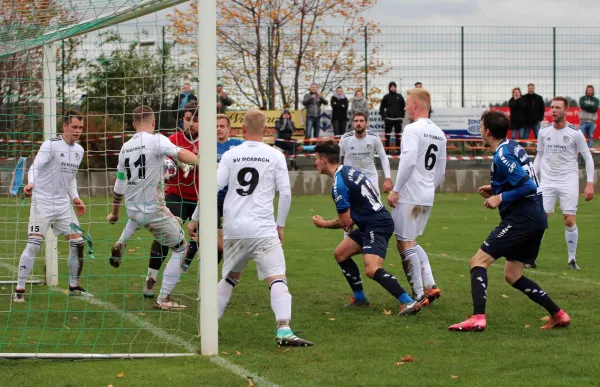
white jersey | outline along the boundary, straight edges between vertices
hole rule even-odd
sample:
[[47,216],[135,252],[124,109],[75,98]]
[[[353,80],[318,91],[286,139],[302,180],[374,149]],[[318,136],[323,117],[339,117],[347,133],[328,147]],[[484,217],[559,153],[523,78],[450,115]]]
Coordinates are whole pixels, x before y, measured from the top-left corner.
[[138,132],[128,141],[124,144],[120,152],[117,169],[118,173],[123,173],[126,178],[127,186],[125,192],[127,210],[145,214],[155,214],[165,212],[163,172],[165,156],[176,158],[180,148],[175,145],[166,137],[160,134],[152,134],[145,132]]
[[[537,154],[535,162],[535,170],[540,180],[540,186],[547,186],[578,185],[579,175],[578,154],[590,153],[584,136],[581,131],[569,123],[565,128],[557,129],[552,125],[542,128],[539,132],[537,146]],[[586,159],[586,168],[588,163]]]
[[361,138],[356,137],[355,131],[350,132],[343,135],[339,143],[340,149],[340,157],[343,157],[343,165],[349,166],[359,170],[365,174],[369,180],[376,182],[378,175],[374,158],[376,154],[379,155],[384,172],[385,178],[391,178],[390,166],[380,137],[374,132],[367,130],[365,137]]
[[78,144],[70,145],[61,136],[44,141],[40,148],[28,173],[28,182],[34,185],[32,200],[32,204],[36,204],[44,206],[54,206],[59,207],[70,206],[71,201],[76,193],[76,174],[83,159],[84,151],[82,147]]
[[274,216],[274,203],[275,191],[290,192],[290,185],[287,165],[284,155],[279,151],[261,142],[251,141],[246,141],[223,154],[217,173],[217,184],[219,191],[226,186],[230,186],[224,201],[223,231],[224,239],[243,239],[273,237],[277,237],[277,226]]
[[[401,144],[401,155],[397,179],[394,189],[399,194],[399,203],[428,206],[433,206],[435,191],[445,173],[446,161],[446,147],[447,141],[444,132],[428,118],[420,118],[404,128]],[[405,166],[415,163],[412,173],[406,171]]]

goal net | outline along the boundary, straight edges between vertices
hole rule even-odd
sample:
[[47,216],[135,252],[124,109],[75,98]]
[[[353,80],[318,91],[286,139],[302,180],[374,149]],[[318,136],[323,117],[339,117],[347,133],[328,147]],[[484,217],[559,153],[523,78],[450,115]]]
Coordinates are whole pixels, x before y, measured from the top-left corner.
[[[115,226],[105,222],[111,206],[119,150],[133,133],[131,111],[140,104],[151,106],[156,113],[157,130],[168,136],[178,130],[170,103],[182,83],[194,70],[186,68],[165,28],[166,8],[176,5],[182,0],[110,0],[88,1],[27,0],[3,2],[0,16],[0,357],[100,358],[113,357],[185,356],[199,352],[198,258],[194,260],[188,273],[183,275],[173,294],[187,309],[176,312],[153,309],[153,300],[143,296],[143,288],[153,236],[142,228],[127,244],[121,266],[116,269],[109,264],[110,250],[119,237],[127,219],[125,208],[121,208],[121,218]],[[77,177],[79,195],[87,207],[87,212],[78,219],[86,242],[80,284],[92,295],[81,297],[69,296],[68,241],[49,230],[36,258],[33,271],[27,282],[24,302],[14,302],[13,298],[19,270],[19,259],[27,244],[30,200],[22,195],[28,172],[42,142],[62,132],[62,115],[69,109],[78,109],[84,114],[84,133],[79,142],[86,151]],[[159,273],[155,293],[159,290],[166,261]]]

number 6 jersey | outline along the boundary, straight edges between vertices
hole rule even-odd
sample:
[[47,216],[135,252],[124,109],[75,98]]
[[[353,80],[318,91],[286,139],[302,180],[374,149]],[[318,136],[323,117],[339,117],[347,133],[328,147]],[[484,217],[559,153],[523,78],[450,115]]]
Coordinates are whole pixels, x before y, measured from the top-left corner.
[[[275,191],[280,191],[280,201],[285,192],[287,198],[291,193],[287,164],[284,155],[279,151],[261,142],[251,141],[246,141],[223,154],[217,173],[217,185],[218,191],[229,185],[224,203],[223,230],[224,239],[243,239],[273,237],[278,237],[274,215],[274,203]],[[278,213],[278,224],[283,227],[287,214]],[[283,212],[281,203],[278,212]]]
[[147,214],[162,213],[165,209],[163,172],[164,160],[167,155],[176,159],[180,148],[175,145],[166,137],[160,134],[152,134],[145,132],[138,132],[128,141],[124,144],[120,152],[117,169],[117,173],[124,174],[126,178],[127,186],[125,191],[126,205],[128,212],[132,211]]

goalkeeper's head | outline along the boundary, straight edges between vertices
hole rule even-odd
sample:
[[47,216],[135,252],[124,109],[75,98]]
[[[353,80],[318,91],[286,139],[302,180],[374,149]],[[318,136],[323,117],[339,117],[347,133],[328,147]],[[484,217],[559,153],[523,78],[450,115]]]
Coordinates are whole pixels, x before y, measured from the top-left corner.
[[315,148],[315,156],[316,158],[315,165],[321,174],[324,174],[333,177],[340,163],[340,150],[339,145],[335,142],[330,140],[318,143]]
[[137,132],[144,132],[153,133],[155,128],[155,118],[154,113],[151,107],[142,105],[135,108],[133,112],[133,126]]
[[198,122],[198,105],[197,101],[192,101],[185,104],[183,109],[184,115],[183,123],[184,129],[185,134],[189,136],[193,139],[197,138],[199,125]]

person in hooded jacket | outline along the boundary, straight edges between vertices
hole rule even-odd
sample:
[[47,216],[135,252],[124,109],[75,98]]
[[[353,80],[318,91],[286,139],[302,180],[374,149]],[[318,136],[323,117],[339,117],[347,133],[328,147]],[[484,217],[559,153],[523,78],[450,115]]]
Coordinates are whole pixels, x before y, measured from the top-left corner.
[[587,135],[587,142],[590,149],[593,145],[593,138],[595,127],[595,123],[598,117],[598,111],[600,103],[598,98],[594,97],[594,87],[591,85],[587,85],[585,95],[581,97],[579,101],[580,111],[580,129],[584,135]]
[[330,101],[332,108],[332,112],[331,121],[335,137],[343,135],[346,131],[348,120],[348,114],[349,100],[345,95],[342,88],[338,87],[335,92]]
[[393,81],[389,83],[389,93],[385,95],[380,105],[380,115],[384,121],[385,135],[385,147],[390,147],[391,133],[393,128],[395,135],[395,145],[399,147],[402,128],[402,124],[405,113],[405,101],[402,95],[397,92],[397,84]]
[[356,90],[353,99],[351,103],[350,116],[354,116],[355,113],[360,112],[365,114],[368,122],[369,112],[369,102],[362,91],[363,90]]
[[279,119],[275,123],[276,139],[274,145],[279,148],[286,151],[290,152],[291,154],[295,154],[296,141],[292,142],[292,136],[296,129],[295,125],[291,117],[290,109],[284,109]]

